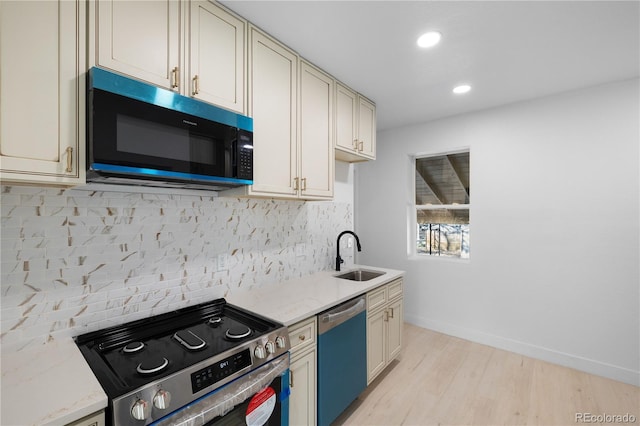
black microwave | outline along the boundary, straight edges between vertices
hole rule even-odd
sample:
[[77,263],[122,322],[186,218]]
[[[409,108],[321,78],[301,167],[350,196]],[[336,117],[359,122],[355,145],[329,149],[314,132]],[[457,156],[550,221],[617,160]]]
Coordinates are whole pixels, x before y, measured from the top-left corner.
[[253,183],[253,120],[248,117],[154,86],[95,67],[89,70],[87,105],[87,181],[117,184],[206,189],[219,190]]

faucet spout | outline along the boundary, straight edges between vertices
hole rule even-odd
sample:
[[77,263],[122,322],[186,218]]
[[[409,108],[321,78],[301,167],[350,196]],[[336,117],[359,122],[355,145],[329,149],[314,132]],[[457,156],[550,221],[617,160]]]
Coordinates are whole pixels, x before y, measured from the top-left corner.
[[337,245],[336,267],[336,271],[340,271],[340,265],[345,261],[341,258],[340,253],[340,240],[342,236],[346,234],[350,234],[355,238],[356,242],[357,249],[360,253],[361,249],[361,245],[359,239],[359,238],[354,232],[349,230],[345,230],[340,233],[337,238],[337,242],[336,247]]

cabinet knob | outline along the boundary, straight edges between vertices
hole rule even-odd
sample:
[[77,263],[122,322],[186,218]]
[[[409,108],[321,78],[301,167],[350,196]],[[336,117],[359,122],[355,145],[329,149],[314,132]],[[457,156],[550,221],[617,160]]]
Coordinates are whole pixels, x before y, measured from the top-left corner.
[[304,341],[306,337],[304,334],[300,334],[302,335],[299,335],[299,340]]

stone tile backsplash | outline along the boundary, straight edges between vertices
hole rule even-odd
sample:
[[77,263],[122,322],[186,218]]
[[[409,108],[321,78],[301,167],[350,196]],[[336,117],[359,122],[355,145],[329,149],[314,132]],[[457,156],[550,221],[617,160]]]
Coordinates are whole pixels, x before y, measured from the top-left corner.
[[[45,343],[60,336],[72,336],[225,296],[235,291],[242,291],[333,268],[335,260],[335,240],[340,231],[353,228],[352,204],[336,202],[309,202],[228,198],[203,195],[111,192],[20,186],[1,186],[1,324],[0,341],[3,351],[15,351],[27,346]],[[353,263],[351,250],[344,250],[346,264]]]

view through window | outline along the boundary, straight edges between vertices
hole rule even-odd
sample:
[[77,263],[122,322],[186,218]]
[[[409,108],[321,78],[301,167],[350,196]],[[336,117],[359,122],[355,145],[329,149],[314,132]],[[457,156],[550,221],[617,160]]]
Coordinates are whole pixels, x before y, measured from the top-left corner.
[[469,226],[470,192],[469,170],[470,158],[469,151],[455,153],[415,158],[415,193],[417,236],[416,254],[461,258],[469,258]]

